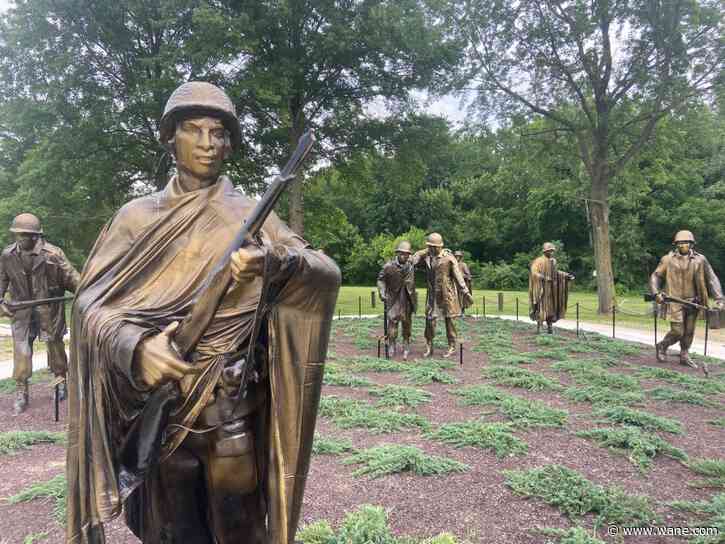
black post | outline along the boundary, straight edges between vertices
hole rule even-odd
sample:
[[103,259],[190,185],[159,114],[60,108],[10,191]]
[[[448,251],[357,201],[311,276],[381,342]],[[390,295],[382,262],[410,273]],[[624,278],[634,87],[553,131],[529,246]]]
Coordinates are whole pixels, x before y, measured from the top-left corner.
[[707,354],[707,350],[709,331],[709,317],[707,312],[705,312],[705,332],[704,349],[703,354],[706,358]]
[[576,334],[578,338],[579,336],[579,329],[580,317],[580,313],[579,302],[577,302],[576,305]]
[[655,346],[657,345],[658,341],[658,311],[656,301],[653,305],[654,327],[654,340]]
[[504,301],[504,296],[502,292],[498,292],[498,309],[499,313],[503,313]]
[[382,339],[378,338],[377,345],[377,358],[379,359],[381,355],[381,340]]
[[463,366],[463,343],[460,343],[459,346],[459,360],[460,366]]
[[376,303],[375,290],[371,291],[371,307],[374,308],[376,307]]
[[360,320],[362,316],[362,298],[363,297],[359,296],[359,316]]
[[338,309],[338,320],[342,319],[341,318],[341,311],[339,307]]
[[384,304],[383,308],[384,332],[384,344],[385,358],[389,360],[389,332],[390,334],[389,327],[388,318],[387,299],[382,303]]
[[482,307],[483,317],[485,320],[486,314],[486,298],[484,295],[482,298]]
[[515,301],[516,305],[516,319],[518,322],[519,318],[519,299],[517,296]]
[[56,384],[54,388],[54,418],[55,422],[59,422],[59,385],[61,384]]
[[612,337],[614,340],[615,336],[616,318],[616,305],[613,304],[612,309]]

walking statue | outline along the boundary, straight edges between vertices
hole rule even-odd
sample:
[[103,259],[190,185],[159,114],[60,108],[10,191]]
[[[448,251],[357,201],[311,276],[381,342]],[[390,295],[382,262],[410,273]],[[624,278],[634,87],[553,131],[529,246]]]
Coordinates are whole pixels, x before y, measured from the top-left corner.
[[656,360],[663,363],[666,359],[668,346],[680,342],[680,351],[679,360],[681,364],[696,367],[688,353],[693,341],[697,319],[708,306],[711,298],[715,301],[718,309],[723,310],[725,306],[721,284],[705,256],[695,251],[695,239],[691,231],[683,230],[676,233],[673,243],[674,249],[664,256],[650,278],[650,289],[660,306],[661,317],[670,319],[671,328],[663,340],[656,344]]
[[[463,260],[464,255],[462,251],[458,250],[453,252],[464,279],[465,284],[470,294],[472,294],[472,275],[468,266]],[[459,299],[462,309],[462,314],[464,311],[464,306],[462,298],[462,293],[459,292]]]
[[387,337],[393,357],[396,353],[396,345],[399,322],[402,328],[403,346],[403,359],[407,360],[410,350],[412,315],[416,310],[417,299],[415,289],[414,268],[410,262],[411,250],[411,244],[407,241],[403,241],[398,244],[395,257],[384,265],[378,276],[377,283],[380,299],[385,305],[387,320]]
[[[449,357],[454,354],[456,350],[457,332],[454,318],[460,317],[464,309],[472,304],[473,300],[454,255],[448,249],[444,249],[443,238],[439,233],[430,233],[426,241],[427,248],[416,252],[412,258],[412,265],[425,270],[427,283],[425,336],[426,346],[425,357],[432,357],[434,350],[433,344],[437,319],[443,317],[445,322],[448,345],[448,350],[444,357]],[[459,292],[461,297],[462,303],[459,299]]]
[[[34,214],[24,213],[15,217],[10,228],[16,241],[4,249],[0,257],[0,307],[3,315],[10,317],[13,341],[13,377],[16,382],[17,391],[14,406],[15,415],[24,412],[29,405],[29,380],[32,374],[33,345],[36,338],[46,342],[49,368],[54,375],[59,386],[59,400],[65,399],[65,380],[68,364],[63,338],[66,332],[65,306],[62,300],[65,291],[75,292],[78,283],[79,275],[61,249],[44,240],[40,220]],[[57,301],[43,304],[43,300],[57,297]],[[10,301],[4,301],[5,292],[9,293]]]
[[575,279],[574,275],[557,269],[557,264],[554,254],[556,248],[554,244],[547,242],[543,244],[543,255],[533,260],[530,266],[529,283],[529,294],[530,318],[537,323],[537,331],[539,331],[543,322],[546,322],[548,334],[553,334],[552,324],[565,317],[567,308],[569,287],[569,282]]
[[299,148],[259,202],[243,195],[221,171],[224,160],[240,145],[240,128],[233,103],[222,89],[208,83],[189,82],[176,89],[167,102],[160,124],[160,139],[175,158],[177,172],[162,191],[132,201],[123,206],[102,230],[85,266],[73,308],[71,362],[69,372],[69,430],[67,464],[68,494],[67,543],[104,544],[104,525],[125,511],[128,527],[146,544],[293,543],[308,469],[332,315],[340,283],[340,271],[333,261],[292,232],[270,209],[308,150]]

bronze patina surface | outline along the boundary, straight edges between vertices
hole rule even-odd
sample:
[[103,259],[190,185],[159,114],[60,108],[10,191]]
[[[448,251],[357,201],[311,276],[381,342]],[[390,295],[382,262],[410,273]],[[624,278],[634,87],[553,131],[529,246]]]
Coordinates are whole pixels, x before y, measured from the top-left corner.
[[553,243],[547,242],[543,244],[543,255],[536,258],[530,265],[529,284],[529,292],[530,318],[538,323],[539,329],[542,323],[546,322],[549,335],[553,332],[552,324],[560,319],[565,318],[568,300],[569,282],[575,278],[572,274],[558,270],[556,260],[553,255],[556,249]]
[[406,360],[410,350],[412,315],[416,310],[416,298],[414,274],[415,270],[410,260],[411,252],[411,246],[409,242],[403,240],[396,249],[396,257],[384,265],[377,278],[377,285],[380,298],[385,304],[388,323],[388,340],[392,349],[392,356],[396,353],[396,344],[398,333],[398,324],[402,327],[403,347],[403,356]]
[[[463,260],[464,255],[462,251],[454,251],[454,256],[455,256],[464,279],[465,284],[469,292],[472,293],[472,275],[468,266]],[[463,306],[462,293],[459,292],[459,297],[463,312]]]
[[[61,249],[44,240],[40,220],[32,214],[24,213],[14,219],[10,229],[17,241],[5,248],[0,256],[0,301],[8,292],[10,302],[24,302],[65,295],[65,291],[75,292],[78,283],[79,275]],[[29,401],[29,380],[32,374],[33,343],[37,339],[46,342],[49,368],[59,380],[65,379],[68,363],[63,337],[67,330],[63,301],[20,309],[13,311],[10,306],[4,303],[0,305],[3,314],[11,317],[11,325],[13,341],[13,376],[17,384],[17,395],[14,406],[15,412],[20,413],[26,409]],[[61,382],[61,398],[65,398],[65,384]]]
[[[184,83],[170,98],[161,125],[163,142],[174,152],[178,172],[162,191],[129,202],[105,225],[86,263],[73,309],[72,344],[69,377],[68,502],[67,543],[106,543],[103,525],[125,511],[128,526],[145,543],[174,544],[293,543],[307,475],[331,321],[340,281],[340,272],[334,262],[295,234],[272,212],[254,241],[232,254],[230,274],[234,280],[190,356],[182,361],[171,345],[178,322],[188,316],[207,277],[256,205],[236,189],[228,178],[220,174],[223,161],[239,143],[239,128],[231,101],[222,90],[204,82]],[[241,378],[251,357],[255,362],[254,376],[244,396],[240,394]]]
[[719,308],[725,307],[721,284],[706,257],[695,250],[695,238],[691,232],[686,230],[676,233],[673,241],[674,249],[664,256],[650,278],[650,289],[657,297],[661,317],[670,319],[671,330],[656,347],[656,358],[662,362],[666,356],[667,348],[675,343],[680,342],[680,363],[690,366],[695,366],[689,355],[689,349],[693,341],[697,319],[702,312],[695,307],[675,302],[664,302],[664,296],[674,297],[705,307],[709,306],[710,299],[714,299]]
[[455,317],[460,317],[464,308],[472,305],[472,298],[459,267],[456,259],[451,251],[443,247],[443,240],[441,234],[431,232],[426,241],[427,248],[416,252],[412,257],[412,264],[416,267],[425,271],[427,284],[426,309],[426,322],[425,335],[427,347],[425,355],[429,357],[433,355],[433,342],[438,317],[444,318],[448,344],[448,350],[445,356],[448,357],[456,351],[457,332],[455,322]]

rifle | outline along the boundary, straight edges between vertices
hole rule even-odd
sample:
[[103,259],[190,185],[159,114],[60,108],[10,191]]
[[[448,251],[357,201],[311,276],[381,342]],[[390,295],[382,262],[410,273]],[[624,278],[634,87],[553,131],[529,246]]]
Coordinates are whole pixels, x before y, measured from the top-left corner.
[[41,305],[50,304],[68,301],[75,299],[73,295],[68,296],[60,296],[40,299],[21,301],[6,301],[2,303],[13,313],[19,310]]

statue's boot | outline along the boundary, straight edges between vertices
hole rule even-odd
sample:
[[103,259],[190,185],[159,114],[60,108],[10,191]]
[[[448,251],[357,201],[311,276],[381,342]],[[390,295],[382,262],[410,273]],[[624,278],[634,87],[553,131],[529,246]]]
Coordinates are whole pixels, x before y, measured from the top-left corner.
[[403,343],[403,359],[407,361],[410,351],[410,343],[411,342],[407,341]]
[[657,362],[664,363],[667,361],[667,346],[662,344],[664,343],[660,342],[655,344],[656,352],[656,358]]
[[680,354],[680,364],[686,366],[688,366],[694,368],[698,368],[694,361],[691,359],[688,352],[683,350]]
[[29,386],[27,382],[23,384],[18,384],[17,387],[16,398],[13,406],[15,415],[18,415],[26,411],[29,403]]
[[50,384],[51,388],[57,388],[58,393],[58,400],[61,401],[65,400],[67,396],[66,380],[66,376],[62,374],[55,376],[54,380]]
[[445,358],[448,358],[455,354],[456,349],[455,345],[449,345],[447,352],[444,355]]
[[553,327],[551,322],[547,322],[547,334],[553,334]]
[[390,357],[394,357],[396,354],[397,349],[396,342],[397,341],[393,340],[389,342],[389,351]]
[[431,357],[433,354],[433,343],[431,342],[426,342],[426,349],[424,353],[424,357]]

